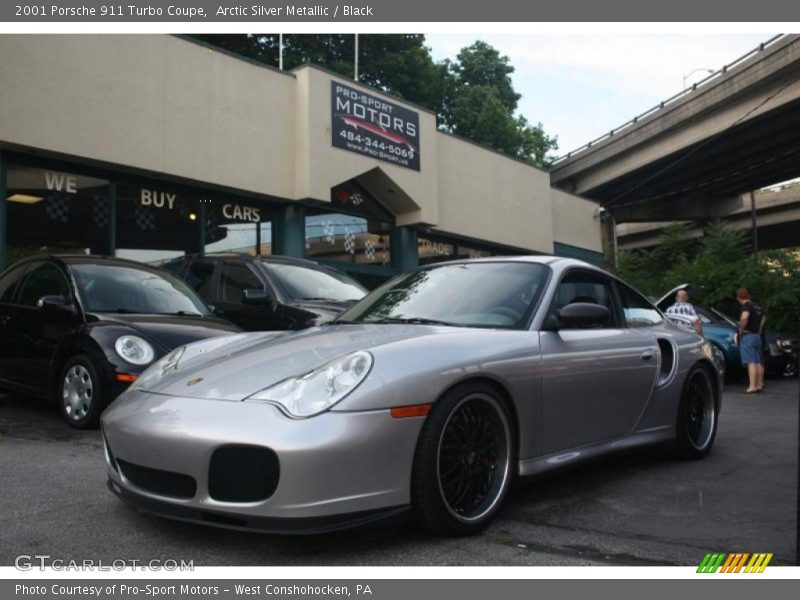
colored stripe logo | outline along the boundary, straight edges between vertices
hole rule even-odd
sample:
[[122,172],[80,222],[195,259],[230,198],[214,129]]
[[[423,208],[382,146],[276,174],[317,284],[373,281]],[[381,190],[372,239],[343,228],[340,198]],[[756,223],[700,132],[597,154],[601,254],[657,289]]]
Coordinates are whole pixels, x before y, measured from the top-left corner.
[[697,569],[697,573],[763,573],[773,556],[773,553],[707,553],[704,557]]

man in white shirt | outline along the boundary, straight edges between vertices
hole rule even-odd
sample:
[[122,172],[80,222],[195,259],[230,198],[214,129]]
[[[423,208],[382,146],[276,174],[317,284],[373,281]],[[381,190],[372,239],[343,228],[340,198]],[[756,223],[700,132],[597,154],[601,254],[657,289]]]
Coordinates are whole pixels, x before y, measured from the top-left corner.
[[703,335],[703,330],[701,321],[692,304],[688,302],[689,298],[688,292],[685,290],[679,290],[676,295],[675,303],[665,310],[667,315],[679,315],[692,318],[695,331],[698,335]]

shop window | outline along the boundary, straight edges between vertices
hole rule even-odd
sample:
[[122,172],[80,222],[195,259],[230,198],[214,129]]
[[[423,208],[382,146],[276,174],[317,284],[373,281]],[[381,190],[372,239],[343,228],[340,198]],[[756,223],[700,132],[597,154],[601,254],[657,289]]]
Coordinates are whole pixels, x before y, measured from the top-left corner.
[[482,248],[467,244],[458,243],[457,247],[458,253],[458,258],[463,259],[473,259],[490,257],[497,254],[485,248]]
[[201,243],[199,204],[197,196],[189,192],[170,188],[166,186],[154,184],[124,184],[117,185],[117,256],[128,258],[151,264],[160,264],[170,259],[189,253],[200,253]]
[[255,255],[271,255],[272,232],[271,228],[272,210],[266,203],[249,202],[231,199],[204,197],[200,201],[204,208],[205,220],[205,253],[234,252]]
[[110,248],[111,215],[108,180],[68,172],[21,165],[10,164],[7,173],[7,194],[6,200],[7,220],[7,252],[9,265],[29,255],[43,252],[56,253],[82,253],[107,254]]
[[453,244],[435,238],[431,238],[424,236],[418,236],[418,250],[419,264],[423,265],[455,259],[455,248]]
[[390,245],[390,225],[384,222],[368,220],[362,217],[330,213],[305,217],[306,239],[306,255],[314,258],[349,263],[370,264],[380,266],[388,266],[391,260]]

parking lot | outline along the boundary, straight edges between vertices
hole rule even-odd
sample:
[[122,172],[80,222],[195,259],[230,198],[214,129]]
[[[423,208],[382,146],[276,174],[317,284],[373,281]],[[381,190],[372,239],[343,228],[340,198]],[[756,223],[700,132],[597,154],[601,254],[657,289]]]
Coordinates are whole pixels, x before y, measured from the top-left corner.
[[19,554],[45,554],[65,560],[168,559],[194,561],[194,565],[696,565],[707,551],[774,552],[773,564],[794,564],[797,500],[798,380],[769,380],[766,394],[743,395],[744,385],[727,386],[716,444],[709,458],[696,462],[678,462],[657,450],[611,458],[517,486],[493,524],[482,535],[461,539],[438,539],[401,524],[311,537],[287,537],[235,532],[171,521],[136,512],[122,504],[105,488],[105,465],[99,431],[77,432],[65,425],[52,407],[41,401],[9,395],[0,398],[0,564],[10,565]]

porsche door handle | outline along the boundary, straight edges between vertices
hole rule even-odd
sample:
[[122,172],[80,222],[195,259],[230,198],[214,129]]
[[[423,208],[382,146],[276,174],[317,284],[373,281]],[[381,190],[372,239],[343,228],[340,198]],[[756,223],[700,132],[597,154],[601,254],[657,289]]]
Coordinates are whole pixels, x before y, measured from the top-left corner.
[[655,351],[652,349],[646,349],[641,352],[640,357],[642,360],[648,362],[652,360],[655,355]]

